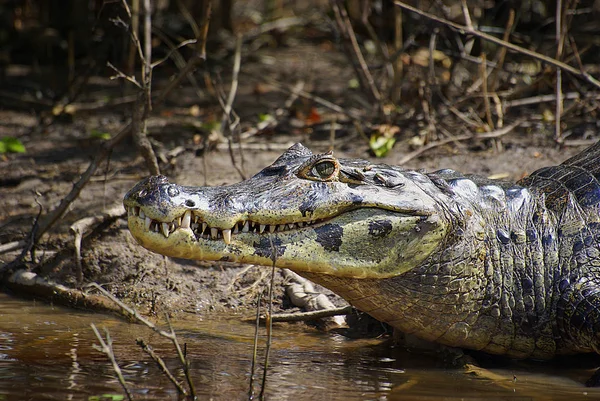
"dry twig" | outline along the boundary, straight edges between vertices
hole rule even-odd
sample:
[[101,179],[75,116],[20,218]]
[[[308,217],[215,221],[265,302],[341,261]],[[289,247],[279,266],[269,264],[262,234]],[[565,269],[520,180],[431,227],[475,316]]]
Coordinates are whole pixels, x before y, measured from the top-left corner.
[[487,124],[487,130],[490,131],[494,129],[494,125],[490,105],[490,101],[488,93],[488,82],[487,78],[488,76],[486,60],[486,55],[484,52],[481,56],[482,60],[480,67],[482,81],[482,85],[483,97],[485,113]]
[[233,150],[233,135],[239,124],[239,117],[236,115],[234,120],[231,119],[232,109],[233,103],[236,97],[239,80],[239,73],[241,66],[241,50],[242,40],[241,36],[237,36],[233,70],[232,71],[232,81],[226,103],[219,95],[217,97],[223,110],[223,114],[221,124],[221,133],[224,133],[227,126],[229,133],[227,137],[228,141],[228,149],[232,163],[243,181],[246,177],[243,168],[243,154],[240,147],[240,152],[242,163],[241,168],[237,164]]
[[249,400],[252,400],[254,396],[254,381],[255,369],[257,360],[258,344],[259,333],[260,323],[260,312],[261,296],[260,292],[257,297],[257,301],[255,323],[255,329],[253,343],[253,353],[251,362],[250,375],[248,396]]
[[[269,363],[268,364],[269,359],[272,341],[273,319],[272,321],[273,312],[272,314],[273,302],[273,294],[275,271],[275,261],[274,259],[271,274],[271,281],[269,287],[269,297],[268,310],[266,316],[267,340],[264,359],[263,373],[260,392],[258,397],[262,400],[265,400],[266,383],[268,371]],[[274,249],[273,255],[278,255]],[[274,248],[272,241],[271,243],[271,247]]]
[[[172,90],[180,85],[183,79],[189,79],[195,69],[206,60],[206,43],[211,13],[211,1],[207,0],[203,2],[204,6],[201,25],[199,29],[195,29],[196,39],[195,51],[191,58],[187,62],[183,69],[179,73],[169,84],[161,94],[156,102],[161,103]],[[179,1],[180,7],[183,11],[182,3]],[[194,27],[195,23],[191,25]]]
[[175,387],[180,396],[186,397],[188,394],[187,390],[177,380],[169,370],[161,357],[154,352],[153,348],[142,339],[138,338],[136,341],[136,343],[143,351],[147,353],[152,360],[156,363],[163,374],[165,374]]
[[96,283],[90,283],[88,286],[94,288],[117,305],[132,318],[148,327],[158,334],[170,340],[173,344],[177,352],[178,357],[183,367],[184,372],[189,389],[190,396],[195,397],[195,388],[191,377],[189,361],[185,355],[167,316],[167,320],[169,325],[169,330],[168,332],[161,329],[153,323],[141,315],[134,309],[128,306],[118,299],[112,294]]
[[346,41],[350,43],[347,53],[351,60],[363,89],[382,110],[381,99],[381,95],[370,72],[359,46],[350,21],[346,11],[341,1],[337,0],[331,0],[331,4],[337,25],[340,32]]
[[123,205],[120,203],[108,209],[107,209],[98,215],[84,218],[77,221],[70,226],[70,230],[74,235],[74,243],[76,266],[77,266],[76,273],[77,284],[81,285],[83,281],[83,273],[81,251],[81,245],[83,237],[93,231],[100,225],[106,222],[116,220],[116,219],[125,215],[125,211]]
[[343,316],[351,314],[353,311],[353,307],[348,305],[343,307],[338,307],[330,309],[318,310],[307,312],[285,313],[279,313],[275,314],[272,318],[273,322],[285,322],[308,321],[327,318]]
[[[496,65],[492,71],[490,75],[489,83],[489,87],[493,92],[497,89],[496,85],[498,77],[498,74],[504,63],[507,50],[505,46],[500,46],[497,53],[495,60],[496,60]],[[511,8],[509,12],[509,16],[504,31],[503,40],[508,42],[514,25],[515,19],[515,11]]]
[[139,48],[139,56],[142,62],[142,81],[137,101],[134,103],[132,113],[132,130],[134,141],[145,161],[150,174],[155,175],[160,174],[157,158],[147,137],[147,121],[152,108],[151,87],[152,89],[152,65],[151,61],[152,57],[151,15],[152,11],[151,9],[150,0],[143,0],[144,8],[144,39],[143,50],[138,37],[137,32],[131,32],[132,39]]
[[448,143],[467,140],[498,138],[508,133],[521,124],[524,120],[517,120],[516,122],[501,129],[480,134],[469,134],[461,135],[430,143],[404,156],[398,163],[400,165],[404,164],[425,152],[433,148],[444,145]]
[[111,362],[114,371],[117,376],[118,380],[126,394],[129,401],[132,401],[133,399],[132,395],[128,388],[124,378],[121,370],[116,360],[112,346],[112,340],[109,333],[107,329],[105,329],[106,341],[103,337],[98,330],[96,326],[92,322],[91,326],[94,332],[101,345],[99,346],[93,344],[94,348],[103,353],[107,355],[107,356]]

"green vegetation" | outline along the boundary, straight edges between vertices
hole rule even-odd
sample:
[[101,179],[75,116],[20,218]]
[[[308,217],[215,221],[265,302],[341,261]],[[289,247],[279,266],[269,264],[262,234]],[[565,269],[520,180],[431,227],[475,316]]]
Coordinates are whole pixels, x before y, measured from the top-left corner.
[[25,147],[21,141],[16,138],[7,136],[0,138],[0,154],[9,153],[25,153],[26,151]]

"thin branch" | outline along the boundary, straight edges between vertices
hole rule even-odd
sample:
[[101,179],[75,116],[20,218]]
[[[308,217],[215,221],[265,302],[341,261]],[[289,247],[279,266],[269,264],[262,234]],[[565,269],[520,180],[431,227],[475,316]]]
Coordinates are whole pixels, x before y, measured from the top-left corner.
[[138,98],[136,102],[133,106],[132,115],[132,127],[133,139],[145,161],[150,174],[155,175],[161,174],[157,158],[147,136],[147,123],[152,107],[152,100],[151,96],[152,86],[152,73],[151,60],[152,56],[151,15],[152,12],[151,7],[150,0],[143,0],[144,18],[144,50],[141,57],[142,67],[142,88],[138,94]]
[[[492,91],[496,91],[496,84],[498,77],[499,72],[504,64],[505,59],[507,51],[506,47],[500,46],[497,53],[496,58],[496,66],[494,67],[489,80],[490,83],[489,86]],[[504,31],[503,40],[507,42],[509,41],[515,20],[515,11],[511,8],[509,12],[509,16]]]
[[197,30],[198,34],[196,38],[196,45],[194,53],[180,72],[175,79],[173,79],[157,99],[157,103],[162,102],[173,89],[179,87],[182,81],[186,78],[202,63],[206,60],[206,50],[205,50],[211,13],[211,1],[207,0],[204,0],[204,7],[201,28]]
[[173,48],[170,49],[166,56],[165,56],[157,61],[156,61],[151,64],[151,68],[153,69],[167,60],[175,53],[181,48],[186,46],[190,44],[194,44],[197,43],[197,39],[189,39],[183,41]]
[[474,29],[470,15],[467,4],[466,0],[461,0],[461,5],[463,13],[463,15],[465,19],[465,23],[468,29],[472,30]]
[[[557,100],[556,94],[548,94],[546,95],[541,95],[513,100],[509,100],[504,102],[504,108],[525,106],[535,104],[549,102],[553,102]],[[583,96],[578,92],[568,92],[563,94],[563,100],[600,100],[600,94],[596,93],[588,93]]]
[[156,363],[163,374],[165,374],[175,387],[180,395],[186,397],[188,396],[188,392],[171,373],[165,363],[160,356],[156,354],[151,346],[145,343],[143,339],[137,338],[136,343],[143,351],[147,353],[152,360]]
[[289,313],[279,313],[272,316],[272,322],[285,322],[306,321],[326,318],[351,314],[353,310],[353,307],[348,305],[349,306],[340,307],[332,309],[318,310],[305,312]]
[[[555,113],[555,132],[554,136],[555,140],[560,140],[562,135],[561,130],[561,117],[563,110],[562,83],[562,73],[561,69],[556,69],[556,75],[555,92],[556,96]],[[557,60],[562,58],[565,34],[563,30],[565,24],[563,10],[563,0],[556,0],[556,12],[555,31],[556,38],[555,38],[557,47],[556,56]]]
[[161,329],[153,323],[141,315],[134,309],[125,304],[112,294],[96,283],[91,283],[87,286],[94,288],[117,305],[133,319],[143,324],[158,334],[170,340],[176,348],[177,354],[184,369],[184,373],[190,389],[190,395],[195,398],[195,390],[189,368],[189,362],[184,353],[179,343],[175,331],[173,330],[167,315],[167,319],[169,326],[169,330],[168,332]]
[[[136,48],[138,53],[138,57],[142,60],[144,59],[144,54],[137,32],[132,29],[130,32],[132,40],[134,43],[135,48]],[[126,0],[122,0],[121,2],[127,14],[131,21],[134,18]]]
[[112,346],[112,340],[109,333],[107,329],[105,329],[106,341],[102,336],[95,325],[92,322],[91,327],[93,331],[101,345],[100,346],[94,345],[97,350],[107,355],[107,356],[111,362],[114,371],[118,379],[118,380],[126,394],[129,401],[133,401],[133,397],[128,388],[124,378],[121,370],[116,360]]
[[346,110],[340,106],[316,95],[310,93],[303,90],[299,90],[295,87],[291,87],[281,83],[280,82],[265,75],[260,77],[246,72],[246,75],[250,76],[254,79],[259,80],[262,82],[266,82],[278,90],[290,94],[295,94],[300,97],[311,100],[318,104],[331,110],[344,115],[353,120],[362,120],[359,116],[355,115],[351,112]]
[[144,50],[142,59],[143,63],[143,80],[145,95],[145,119],[147,119],[149,113],[152,109],[151,99],[152,71],[151,61],[152,59],[152,33],[151,35],[152,21],[151,19],[152,15],[151,0],[144,0]]
[[[266,317],[267,339],[264,361],[262,382],[261,383],[261,388],[259,396],[261,400],[265,400],[266,383],[268,371],[269,363],[269,359],[272,341],[273,322],[272,318],[273,314],[273,294],[275,271],[275,259],[273,262],[271,273],[271,280],[269,288],[269,300],[268,309]],[[274,248],[274,245],[271,240],[271,247]]]
[[248,399],[252,400],[254,396],[254,378],[257,359],[258,343],[260,323],[260,315],[261,293],[259,292],[257,297],[257,301],[255,323],[255,330],[253,344],[253,352],[250,371],[250,379],[249,384]]
[[505,135],[521,124],[524,120],[517,120],[516,122],[501,129],[485,133],[477,134],[469,134],[461,135],[430,143],[404,156],[398,163],[400,165],[404,164],[425,152],[433,148],[438,147],[453,142],[468,140],[470,140],[497,138]]
[[379,107],[381,107],[381,95],[369,70],[363,55],[358,44],[353,28],[346,11],[343,6],[342,2],[338,0],[331,0],[331,4],[338,28],[346,41],[350,43],[350,49],[348,49],[349,56],[353,55],[359,65],[353,64],[356,72],[364,91],[371,96],[373,100],[377,102]]
[[480,65],[481,76],[482,82],[482,87],[484,106],[488,130],[489,131],[494,129],[494,125],[491,112],[490,101],[488,93],[488,82],[487,78],[488,76],[486,60],[486,54],[482,53],[481,57],[483,62]]
[[527,55],[531,57],[547,63],[570,73],[583,79],[594,86],[600,89],[600,82],[588,73],[582,70],[579,70],[567,64],[555,59],[511,43],[474,29],[470,29],[466,26],[455,23],[420,10],[405,3],[396,0],[393,4],[408,10],[454,29],[463,34],[467,34],[479,37],[483,39],[505,47],[516,52]]
[[112,63],[108,62],[107,61],[107,66],[115,71],[117,75],[113,76],[110,77],[111,81],[113,79],[122,78],[128,81],[136,86],[141,89],[142,88],[141,84],[137,81],[135,77],[127,75],[115,67]]
[[242,179],[246,178],[242,169],[238,166],[234,155],[232,146],[233,140],[233,133],[239,123],[239,118],[232,122],[231,120],[232,108],[237,92],[239,78],[239,74],[241,66],[241,51],[242,39],[239,35],[236,40],[236,45],[232,75],[232,81],[226,103],[223,100],[220,95],[216,96],[223,110],[223,114],[221,124],[221,133],[225,133],[225,128],[228,127],[229,135],[227,136],[228,142],[228,148],[232,164]]

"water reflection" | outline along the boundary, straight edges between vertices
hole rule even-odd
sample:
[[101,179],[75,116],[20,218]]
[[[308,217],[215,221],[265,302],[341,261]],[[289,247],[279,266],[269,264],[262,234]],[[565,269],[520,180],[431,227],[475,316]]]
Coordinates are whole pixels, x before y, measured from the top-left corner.
[[[551,400],[600,399],[600,390],[582,388],[581,383],[591,374],[593,366],[567,368],[559,364],[514,363],[489,371],[478,369],[467,375],[463,370],[443,369],[438,357],[410,353],[375,340],[349,340],[337,335],[320,333],[287,325],[276,325],[268,371],[267,398],[274,400],[422,400],[447,399],[492,400],[497,399],[523,400],[536,399]],[[106,357],[91,346],[97,342],[89,325],[93,322],[101,329],[105,327],[110,330],[117,359],[132,393],[137,400],[177,400],[177,392],[152,361],[135,345],[135,338],[142,337],[159,353],[180,381],[184,376],[171,345],[162,338],[145,328],[103,315],[73,311],[0,295],[0,400],[20,401],[31,400],[90,400],[106,394],[124,394]],[[186,342],[194,381],[200,399],[229,400],[247,400],[254,328],[234,316],[202,320],[196,319],[177,321],[176,328],[180,339]],[[258,384],[263,367],[260,363],[257,368]]]

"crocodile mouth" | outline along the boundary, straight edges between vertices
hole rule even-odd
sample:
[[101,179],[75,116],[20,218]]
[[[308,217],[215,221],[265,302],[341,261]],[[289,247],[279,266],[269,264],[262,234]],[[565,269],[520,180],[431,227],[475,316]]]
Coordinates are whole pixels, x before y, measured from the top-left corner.
[[161,234],[166,238],[178,229],[190,229],[194,234],[197,240],[201,239],[208,240],[221,240],[228,244],[232,242],[232,236],[242,233],[252,233],[256,234],[285,232],[300,229],[321,223],[329,219],[320,219],[298,222],[279,224],[263,224],[249,219],[239,221],[228,229],[212,227],[202,220],[200,216],[189,210],[182,215],[169,222],[164,222],[150,218],[139,206],[132,206],[127,208],[128,217],[138,217],[144,221],[144,228],[146,232],[152,232]]

